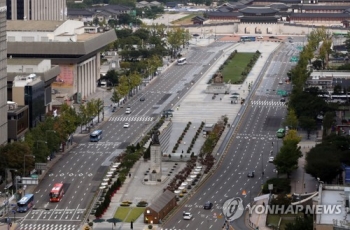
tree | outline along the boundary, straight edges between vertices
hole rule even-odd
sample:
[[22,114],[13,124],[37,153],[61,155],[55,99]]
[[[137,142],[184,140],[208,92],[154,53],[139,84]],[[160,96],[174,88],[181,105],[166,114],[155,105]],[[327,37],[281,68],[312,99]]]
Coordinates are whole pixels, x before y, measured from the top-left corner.
[[330,111],[326,112],[326,113],[323,118],[322,125],[323,123],[323,137],[324,137],[330,134],[330,132],[332,127],[335,122],[334,120],[335,116],[336,116],[334,111]]
[[100,122],[100,114],[102,111],[102,117],[103,115],[102,121],[104,118],[104,101],[103,101],[99,98],[95,101],[97,110],[98,118],[98,122]]
[[[28,155],[32,155],[32,152],[28,144],[25,142],[16,141],[8,144],[0,148],[2,158],[0,162],[0,167],[1,169],[12,168],[17,169],[17,173],[21,175],[25,175],[24,171],[24,157]],[[25,158],[26,166],[26,172],[31,171],[34,167],[35,158],[29,156]]]
[[112,69],[110,70],[109,70],[103,78],[104,79],[108,80],[113,86],[118,84],[118,79],[119,75],[117,71],[113,69]]
[[288,143],[292,143],[296,145],[300,142],[302,138],[300,137],[302,136],[299,136],[297,131],[295,130],[289,130],[285,136],[283,140],[283,143],[287,142]]
[[82,103],[79,107],[79,117],[81,128],[81,133],[82,131],[82,126],[85,125],[85,127],[90,120],[90,117],[88,115],[87,109],[85,105],[83,104]]
[[168,43],[170,46],[170,52],[172,57],[175,57],[176,54],[180,48],[184,41],[184,33],[185,33],[184,29],[178,27],[173,29],[169,31],[168,32]]
[[350,32],[349,30],[346,36],[345,45],[348,52],[350,52]]
[[334,145],[322,144],[317,145],[309,151],[309,152],[306,156],[306,164],[305,168],[306,172],[317,178],[327,183],[331,183],[334,178],[338,175],[341,170],[340,153],[339,149],[337,149]]
[[277,172],[283,174],[287,174],[288,179],[290,175],[298,166],[298,160],[302,155],[301,150],[300,152],[300,147],[297,146],[297,139],[290,137],[292,138],[288,138],[283,141],[283,145],[277,155],[273,162],[276,166]]
[[290,108],[288,111],[286,119],[284,122],[284,125],[289,127],[291,129],[296,129],[298,125],[298,120],[296,115],[294,109]]
[[129,77],[130,85],[130,90],[134,89],[142,83],[142,79],[140,75],[136,72],[134,72],[127,77]]
[[292,223],[287,223],[285,227],[285,230],[313,230],[313,220],[312,216],[305,215],[304,218],[297,216]]
[[307,116],[301,116],[299,119],[300,123],[300,127],[304,129],[307,133],[307,137],[309,140],[311,132],[317,128],[317,127],[315,119]]
[[122,97],[123,97],[127,96],[131,88],[130,89],[130,84],[129,79],[126,75],[122,75],[119,79],[119,84],[116,88],[118,92],[118,94]]
[[112,97],[110,98],[113,103],[118,103],[118,107],[119,107],[119,103],[120,99],[121,99],[119,94],[116,88],[117,87],[115,87],[112,94]]

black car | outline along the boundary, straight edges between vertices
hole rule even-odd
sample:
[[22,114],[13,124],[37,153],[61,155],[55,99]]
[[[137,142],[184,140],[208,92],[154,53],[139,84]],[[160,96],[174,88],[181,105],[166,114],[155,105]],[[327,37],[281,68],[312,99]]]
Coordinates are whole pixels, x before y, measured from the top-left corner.
[[210,210],[212,208],[213,204],[212,203],[208,201],[208,203],[207,201],[204,205],[204,209],[206,210]]
[[282,97],[280,100],[280,102],[285,102],[286,100],[286,99]]
[[270,36],[269,39],[276,39],[276,37],[274,36]]
[[145,97],[143,95],[140,99],[140,101],[145,101]]
[[254,172],[250,172],[246,175],[250,178],[253,178],[254,176]]

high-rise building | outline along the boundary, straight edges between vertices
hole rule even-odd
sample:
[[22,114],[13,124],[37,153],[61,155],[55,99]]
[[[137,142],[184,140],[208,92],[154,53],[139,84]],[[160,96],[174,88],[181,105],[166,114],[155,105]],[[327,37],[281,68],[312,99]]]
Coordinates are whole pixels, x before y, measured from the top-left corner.
[[6,0],[0,0],[0,144],[6,143],[8,139],[7,115],[8,108],[7,105],[7,53],[6,20],[6,13],[7,9],[6,4]]
[[7,20],[34,20],[53,21],[51,20],[59,21],[66,20],[67,11],[66,4],[66,0],[6,0],[7,6]]

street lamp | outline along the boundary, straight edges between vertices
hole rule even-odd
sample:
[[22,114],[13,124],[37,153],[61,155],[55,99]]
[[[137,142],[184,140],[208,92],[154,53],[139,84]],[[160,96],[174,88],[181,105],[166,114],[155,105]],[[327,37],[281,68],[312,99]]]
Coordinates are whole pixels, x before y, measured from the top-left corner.
[[24,155],[23,158],[24,161],[23,166],[24,164],[23,169],[24,167],[23,177],[25,177],[25,171],[26,173],[25,166],[25,161],[26,157],[30,156],[31,157],[34,159],[35,159],[35,156],[33,155]]

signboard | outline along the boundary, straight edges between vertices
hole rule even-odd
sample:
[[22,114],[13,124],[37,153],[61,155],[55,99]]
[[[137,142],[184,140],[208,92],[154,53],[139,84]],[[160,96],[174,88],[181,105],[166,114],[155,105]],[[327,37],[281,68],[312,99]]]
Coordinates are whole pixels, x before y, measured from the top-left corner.
[[33,174],[32,173],[31,178],[36,179],[38,179],[38,175],[37,174]]
[[35,179],[30,177],[22,177],[22,183],[20,184],[27,185],[33,185],[38,184],[38,178]]
[[35,169],[38,170],[46,170],[47,166],[47,163],[35,163]]

